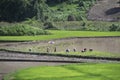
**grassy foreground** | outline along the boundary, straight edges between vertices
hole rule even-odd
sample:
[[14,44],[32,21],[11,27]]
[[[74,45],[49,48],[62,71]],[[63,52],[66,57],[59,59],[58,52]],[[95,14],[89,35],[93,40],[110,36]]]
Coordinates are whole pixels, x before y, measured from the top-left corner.
[[15,73],[5,77],[5,80],[119,80],[120,78],[120,64],[118,63],[102,63],[98,64],[88,63],[83,63],[81,64],[66,65],[64,66],[48,66],[38,67],[30,68],[18,71]]
[[47,30],[52,34],[50,35],[46,35],[32,36],[0,36],[0,41],[23,41],[38,40],[46,40],[57,39],[71,37],[88,37],[103,36],[120,36],[120,32],[102,32],[88,31],[66,31],[52,30]]

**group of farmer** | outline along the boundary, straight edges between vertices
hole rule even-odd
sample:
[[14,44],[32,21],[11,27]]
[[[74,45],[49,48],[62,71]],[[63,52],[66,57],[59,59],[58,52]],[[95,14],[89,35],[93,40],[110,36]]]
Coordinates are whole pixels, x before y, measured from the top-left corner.
[[[81,50],[82,54],[84,52],[90,51],[91,53],[93,50],[91,47],[90,49],[84,48],[85,49]],[[71,50],[69,48],[65,50],[68,54]],[[50,52],[50,48],[48,46],[47,48],[47,53],[49,53]],[[74,47],[72,51],[74,52],[77,52],[77,49],[75,48]],[[57,52],[57,48],[55,46],[54,51],[55,52]]]
[[[87,47],[86,49],[85,47],[82,51],[81,49],[81,52],[87,52]],[[76,52],[78,50],[75,48],[73,48],[73,52]],[[94,50],[92,49],[91,47],[88,51],[90,51],[90,52]],[[70,49],[66,49],[66,52],[70,52]]]

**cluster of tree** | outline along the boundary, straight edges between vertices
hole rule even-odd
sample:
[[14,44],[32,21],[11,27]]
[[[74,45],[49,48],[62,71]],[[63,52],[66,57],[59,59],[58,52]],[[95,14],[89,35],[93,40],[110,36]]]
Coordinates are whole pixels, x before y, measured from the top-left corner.
[[85,3],[83,2],[87,1],[91,1],[91,2],[95,0],[0,0],[0,21],[3,21],[16,22],[22,21],[28,18],[32,18],[34,17],[38,20],[43,22],[48,20],[50,16],[49,14],[53,14],[52,13],[51,9],[49,9],[48,5],[53,4],[59,4],[65,2],[69,4],[76,2],[74,1],[79,1],[77,2],[79,5],[79,7],[81,7],[85,5]]
[[1,0],[0,3],[0,18],[1,22],[2,20],[11,22],[16,21],[22,21],[26,19],[27,18],[37,17],[35,18],[42,21],[44,22],[47,18],[48,20],[48,16],[46,16],[49,10],[47,5],[46,3],[54,2],[56,3],[60,3],[66,1],[70,1],[70,2],[73,0]]
[[47,9],[44,9],[48,7],[47,6],[45,3],[45,0],[0,0],[0,20],[3,20],[11,22],[14,21],[21,21],[26,19],[27,18],[31,18],[35,16],[37,19],[41,19],[43,22],[43,17],[44,17],[42,13],[44,12],[42,11]]
[[66,2],[71,3],[75,0],[47,0],[47,3],[59,3]]
[[109,31],[120,31],[120,25],[118,24],[111,24],[113,25],[109,26]]

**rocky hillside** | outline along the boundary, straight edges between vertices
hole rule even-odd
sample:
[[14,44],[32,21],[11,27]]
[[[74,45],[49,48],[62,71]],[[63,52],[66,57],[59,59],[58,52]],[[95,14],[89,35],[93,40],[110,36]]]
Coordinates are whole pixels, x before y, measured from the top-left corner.
[[120,0],[98,0],[94,6],[92,7],[91,8],[88,13],[88,19],[90,20],[94,20],[109,21],[120,21]]

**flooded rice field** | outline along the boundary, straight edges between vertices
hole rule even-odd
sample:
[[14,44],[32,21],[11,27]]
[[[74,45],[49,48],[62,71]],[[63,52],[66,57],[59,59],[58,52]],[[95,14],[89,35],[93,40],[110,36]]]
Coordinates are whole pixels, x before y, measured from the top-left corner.
[[87,38],[70,38],[55,40],[51,41],[55,43],[50,43],[50,41],[40,41],[26,42],[22,42],[14,43],[16,42],[6,43],[0,43],[0,48],[12,50],[23,51],[27,51],[31,50],[33,52],[47,52],[47,48],[49,47],[50,48],[50,52],[53,52],[55,47],[56,47],[56,51],[59,52],[65,52],[66,49],[70,49],[72,52],[73,48],[76,48],[77,51],[81,51],[84,48],[90,49],[91,48],[96,51],[105,52],[116,53],[120,53],[120,37],[93,37],[89,38],[85,37]]

